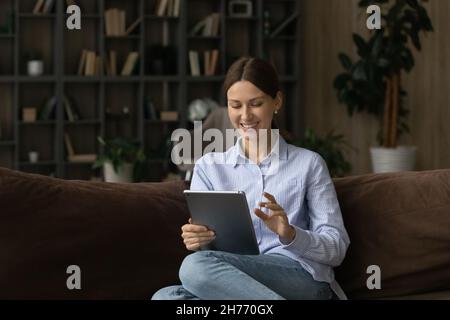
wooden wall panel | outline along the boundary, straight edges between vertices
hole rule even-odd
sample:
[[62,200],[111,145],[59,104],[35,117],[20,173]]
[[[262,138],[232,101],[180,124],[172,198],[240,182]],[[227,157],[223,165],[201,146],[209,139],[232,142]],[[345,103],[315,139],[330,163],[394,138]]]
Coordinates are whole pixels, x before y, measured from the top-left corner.
[[[339,52],[351,53],[356,56],[352,40],[352,32],[367,33],[365,24],[366,12],[357,7],[358,0],[302,0],[302,18],[300,24],[302,39],[301,48],[302,102],[303,110],[301,122],[322,134],[333,128],[338,132],[343,133],[351,144],[358,149],[358,153],[350,153],[348,156],[352,163],[353,169],[352,174],[362,174],[371,172],[371,165],[369,153],[369,147],[376,144],[376,135],[378,128],[378,119],[366,114],[359,114],[349,117],[346,111],[346,106],[338,103],[332,83],[336,75],[342,70],[337,58]],[[419,147],[417,169],[422,170],[445,168],[450,168],[450,64],[448,60],[450,56],[450,1],[431,0],[427,6],[436,31],[423,38],[423,51],[416,54],[416,66],[410,74],[404,76],[404,85],[409,95],[406,102],[411,111],[410,119],[411,135],[403,138],[400,142],[415,145]]]

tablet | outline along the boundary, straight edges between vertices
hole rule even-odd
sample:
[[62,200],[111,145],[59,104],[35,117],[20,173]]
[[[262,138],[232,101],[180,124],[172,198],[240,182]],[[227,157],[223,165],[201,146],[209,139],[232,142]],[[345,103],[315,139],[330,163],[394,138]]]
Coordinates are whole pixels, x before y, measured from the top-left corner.
[[192,223],[206,226],[216,234],[216,238],[209,244],[201,248],[203,250],[216,250],[239,254],[252,255],[259,255],[259,250],[252,221],[245,194],[243,191],[197,191],[185,190],[184,192],[192,219]]

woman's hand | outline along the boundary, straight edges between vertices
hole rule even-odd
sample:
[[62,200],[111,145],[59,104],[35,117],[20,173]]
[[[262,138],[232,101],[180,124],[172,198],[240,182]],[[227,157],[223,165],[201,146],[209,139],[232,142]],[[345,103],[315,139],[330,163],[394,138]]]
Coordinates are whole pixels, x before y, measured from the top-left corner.
[[287,242],[291,242],[295,237],[296,232],[294,228],[290,225],[286,214],[284,210],[276,201],[273,195],[266,192],[264,192],[263,196],[269,200],[269,202],[260,202],[258,206],[267,208],[270,210],[270,214],[268,215],[261,210],[257,208],[254,209],[255,214],[261,219],[262,219],[268,228],[279,235],[281,238]]
[[213,231],[208,230],[206,226],[192,224],[191,217],[188,224],[183,225],[181,229],[182,233],[181,235],[184,240],[184,243],[187,249],[193,251],[198,251],[202,245],[206,245],[215,239],[215,235]]

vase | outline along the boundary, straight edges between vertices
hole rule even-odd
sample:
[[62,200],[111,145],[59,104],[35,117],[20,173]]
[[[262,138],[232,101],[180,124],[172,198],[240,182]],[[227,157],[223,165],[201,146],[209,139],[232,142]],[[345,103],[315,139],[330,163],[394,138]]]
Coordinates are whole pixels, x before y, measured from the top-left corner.
[[39,76],[43,74],[43,61],[39,60],[30,60],[32,61],[28,61],[27,66],[28,75],[33,76]]
[[119,167],[118,172],[118,173],[114,171],[114,168],[111,162],[106,162],[103,167],[104,173],[104,177],[106,182],[121,183],[129,183],[133,182],[133,164],[129,163],[126,163]]
[[395,148],[373,147],[370,149],[373,169],[373,173],[397,172],[402,171],[411,171],[415,169],[416,155],[417,147],[413,146],[399,146]]

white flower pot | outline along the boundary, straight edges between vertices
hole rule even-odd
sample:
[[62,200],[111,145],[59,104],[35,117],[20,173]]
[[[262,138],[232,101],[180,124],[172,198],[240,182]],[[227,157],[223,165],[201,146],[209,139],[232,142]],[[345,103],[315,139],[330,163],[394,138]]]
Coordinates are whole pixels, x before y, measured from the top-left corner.
[[111,162],[106,162],[103,167],[105,180],[106,182],[123,183],[129,183],[133,182],[133,165],[130,163],[126,163],[122,165],[119,169],[119,173],[116,173]]
[[28,75],[33,76],[38,76],[42,75],[44,70],[43,61],[39,60],[30,60],[32,61],[28,61],[27,66]]
[[370,149],[372,161],[373,171],[375,173],[393,172],[404,171],[411,171],[415,169],[416,155],[417,147],[413,146],[398,146],[397,148],[393,148],[373,147]]

